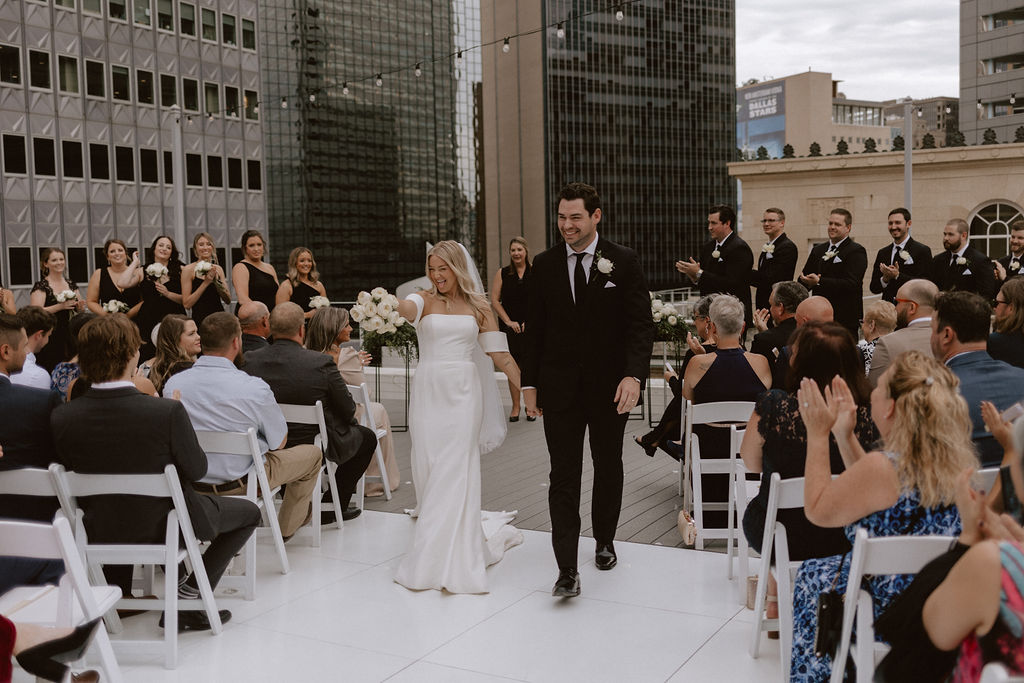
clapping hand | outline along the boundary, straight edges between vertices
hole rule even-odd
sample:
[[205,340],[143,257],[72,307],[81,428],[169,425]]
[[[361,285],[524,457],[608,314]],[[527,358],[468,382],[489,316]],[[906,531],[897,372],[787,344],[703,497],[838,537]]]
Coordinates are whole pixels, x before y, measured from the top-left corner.
[[372,360],[372,355],[368,352],[360,350],[357,355],[362,365],[369,365]]
[[820,274],[811,273],[809,274],[805,274],[798,277],[799,282],[804,285],[810,289],[818,285],[820,280]]
[[685,275],[693,281],[696,281],[697,273],[700,269],[700,265],[691,256],[688,261],[679,260],[674,264],[677,271]]
[[769,310],[761,308],[754,312],[753,317],[753,321],[756,329],[760,332],[767,331],[770,314]]
[[833,413],[835,421],[832,427],[832,432],[838,441],[850,437],[856,425],[857,417],[857,404],[845,380],[837,374],[833,379],[830,387],[826,387],[825,397],[827,405]]
[[882,280],[887,283],[898,278],[899,276],[899,264],[898,261],[890,265],[881,262],[879,265]]
[[700,355],[706,353],[706,351],[698,338],[693,336],[691,332],[688,331],[686,341],[689,347],[695,355]]
[[993,260],[993,265],[996,278],[1000,281],[1004,281],[1007,275],[1005,267],[998,261]]
[[822,394],[814,380],[805,377],[801,380],[797,395],[800,413],[804,423],[809,438],[814,437],[827,438],[830,431],[837,420],[837,410],[834,400],[831,400],[831,390],[826,386],[826,395]]

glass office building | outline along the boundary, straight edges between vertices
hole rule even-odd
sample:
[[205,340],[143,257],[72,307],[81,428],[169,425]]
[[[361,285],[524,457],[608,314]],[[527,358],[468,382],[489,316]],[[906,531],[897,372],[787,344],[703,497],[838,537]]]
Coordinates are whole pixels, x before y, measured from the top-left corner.
[[262,109],[266,131],[267,197],[271,255],[282,275],[289,250],[300,245],[311,247],[331,299],[352,300],[358,291],[380,285],[392,289],[399,283],[422,275],[426,242],[457,238],[475,250],[480,241],[476,207],[480,203],[479,132],[476,101],[480,76],[480,51],[467,51],[460,58],[448,56],[479,43],[479,0],[358,0],[342,3],[319,0],[261,0],[264,91],[268,104]]

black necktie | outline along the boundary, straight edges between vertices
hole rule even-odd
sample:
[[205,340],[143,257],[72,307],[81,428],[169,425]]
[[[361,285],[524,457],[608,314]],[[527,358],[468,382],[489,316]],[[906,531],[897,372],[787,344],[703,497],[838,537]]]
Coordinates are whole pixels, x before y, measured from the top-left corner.
[[949,267],[953,267],[955,263],[957,256],[954,252],[950,258]]
[[898,255],[899,248],[898,246],[894,246],[893,248],[889,265],[892,265],[896,263],[897,253]]
[[575,301],[576,305],[581,306],[584,302],[586,294],[587,280],[583,264],[583,259],[586,254],[585,252],[574,253],[576,259],[576,263],[574,271],[574,285]]

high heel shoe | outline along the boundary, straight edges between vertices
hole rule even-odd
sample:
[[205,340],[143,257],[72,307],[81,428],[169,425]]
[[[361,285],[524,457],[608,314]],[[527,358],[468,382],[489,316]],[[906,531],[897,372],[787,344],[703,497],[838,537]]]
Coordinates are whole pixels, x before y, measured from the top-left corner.
[[645,452],[648,457],[653,457],[657,451],[657,445],[655,444],[653,445],[645,443],[640,437],[634,437],[635,443],[641,447]]
[[96,619],[74,629],[72,633],[64,637],[44,642],[23,651],[16,656],[18,663],[26,672],[49,681],[62,682],[70,669],[66,663],[80,659],[94,637],[102,619]]

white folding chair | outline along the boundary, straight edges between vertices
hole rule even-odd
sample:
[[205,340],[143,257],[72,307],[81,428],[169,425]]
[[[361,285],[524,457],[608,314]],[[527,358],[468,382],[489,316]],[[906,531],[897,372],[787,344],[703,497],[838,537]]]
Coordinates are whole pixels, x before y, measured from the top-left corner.
[[[888,652],[889,646],[875,641],[873,603],[870,594],[861,588],[862,578],[867,575],[877,576],[915,574],[931,560],[946,552],[954,539],[947,536],[901,536],[869,538],[866,529],[860,528],[856,533],[844,605],[841,640],[832,668],[831,683],[842,683],[847,657],[852,653],[855,666],[857,683],[871,683],[877,662]],[[855,615],[857,624],[857,644],[851,645]]]
[[380,440],[387,436],[387,431],[376,426],[372,411],[367,384],[364,382],[357,386],[353,385],[347,385],[350,392],[356,404],[362,406],[360,424],[374,432],[377,439],[377,443],[374,455],[381,473],[379,477],[361,477],[357,487],[357,495],[360,501],[359,507],[364,508],[364,498],[365,482],[367,478],[380,479],[383,486],[386,500],[391,500],[392,496],[382,451]]
[[311,521],[312,543],[313,547],[321,547],[321,513],[324,507],[322,502],[323,480],[326,478],[332,501],[331,507],[336,512],[336,522],[332,525],[339,529],[343,524],[340,512],[340,504],[333,474],[332,463],[326,456],[328,439],[322,401],[317,400],[314,405],[278,404],[287,423],[318,425],[319,431],[314,442],[324,456],[321,468],[314,488],[316,492],[312,500],[312,517]]
[[980,468],[977,477],[980,490],[986,492],[990,492],[993,488],[999,476],[1000,467]]
[[[184,606],[193,605],[206,611],[213,635],[221,633],[222,627],[217,607],[175,468],[168,464],[162,474],[84,474],[65,471],[62,465],[54,464],[49,467],[56,483],[63,513],[76,521],[75,535],[79,550],[96,575],[101,565],[163,565],[165,575],[163,600],[154,600],[126,597],[116,601],[119,608],[149,610],[160,609],[164,610],[164,641],[117,641],[118,648],[151,649],[155,645],[162,647],[165,653],[165,668],[176,668],[178,648],[178,613]],[[170,498],[173,507],[167,514],[165,537],[163,543],[125,544],[89,543],[78,499],[98,495],[126,495]],[[178,565],[186,558],[190,563],[201,597],[195,600],[178,599]],[[184,550],[179,547],[179,533],[184,540]],[[131,514],[130,505],[124,513]]]
[[[750,548],[742,528],[742,520],[749,500],[756,494],[760,482],[747,480],[748,471],[740,457],[740,451],[746,428],[731,424],[730,429],[731,450],[735,460],[733,481],[730,490],[730,503],[729,524],[734,527],[735,541],[730,540],[727,551],[729,568],[728,573],[729,580],[733,579],[733,555],[737,556],[739,586],[745,586],[749,572]],[[740,604],[745,604],[746,590],[740,590]]]
[[994,662],[986,664],[982,671],[980,679],[980,683],[1024,683],[1024,676],[1016,675],[1011,675],[1002,663]]
[[[267,478],[262,449],[259,444],[255,429],[251,427],[245,432],[219,432],[195,430],[201,448],[207,452],[250,456],[253,462],[248,473],[245,497],[260,507],[264,523],[269,529],[280,563],[282,575],[289,573],[290,567],[278,519],[274,498],[281,487],[271,488]],[[242,578],[242,588],[245,599],[253,600],[255,596],[255,559],[257,535],[255,532],[246,543],[245,556],[245,568]],[[224,576],[221,583],[233,584],[237,581],[235,576]]]
[[[120,588],[113,586],[91,586],[66,518],[58,513],[52,525],[11,520],[0,520],[0,546],[6,554],[37,559],[62,559],[66,568],[58,587],[27,586],[14,588],[0,597],[0,612],[13,621],[59,627],[75,627],[101,617],[107,611],[114,607],[121,595]],[[106,680],[118,683],[123,679],[106,630],[100,628],[97,632],[92,645],[97,649]],[[51,475],[45,470],[39,470],[49,479]]]
[[[693,497],[693,515],[697,531],[696,549],[703,549],[704,539],[726,539],[731,550],[734,538],[735,526],[732,517],[734,498],[733,494],[738,448],[734,449],[730,446],[730,452],[726,458],[701,458],[699,439],[693,432],[694,425],[717,423],[741,423],[745,425],[749,420],[754,408],[754,402],[714,402],[697,404],[687,401],[684,440],[685,447],[683,469],[689,471]],[[728,476],[728,487],[727,502],[704,503],[701,474],[723,474]],[[725,529],[706,529],[704,525],[704,511],[724,510],[731,516]],[[731,553],[729,560],[731,570]]]

